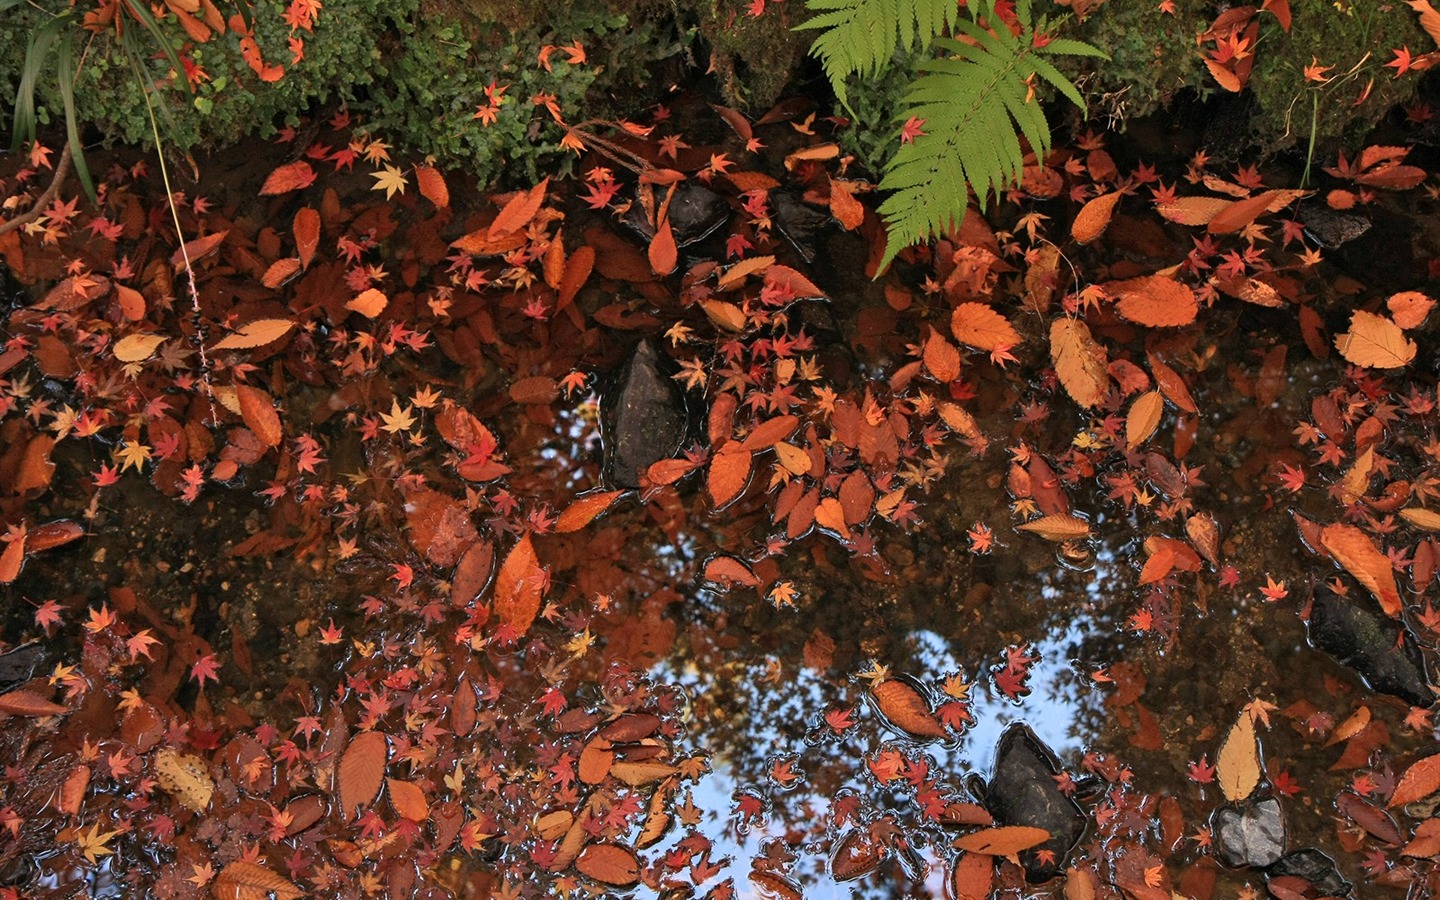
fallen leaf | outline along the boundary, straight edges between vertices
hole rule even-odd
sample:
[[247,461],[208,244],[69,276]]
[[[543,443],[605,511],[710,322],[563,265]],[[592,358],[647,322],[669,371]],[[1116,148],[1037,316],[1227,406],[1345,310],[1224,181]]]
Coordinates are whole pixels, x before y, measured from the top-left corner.
[[[1417,327],[1422,324],[1434,307],[1435,301],[1422,293],[1415,291],[1395,293],[1387,301],[1387,307],[1390,311],[1396,325],[1402,329],[1407,330]],[[122,287],[117,285],[117,292]]]
[[1054,321],[1051,328],[1051,355],[1058,377],[1068,393],[1081,406],[1091,408],[1100,404],[1110,387],[1107,355],[1103,347],[1095,342],[1088,327],[1081,320],[1062,317]]
[[931,711],[923,695],[915,688],[900,679],[890,678],[874,684],[871,691],[877,708],[887,720],[910,737],[920,739],[944,739],[947,735],[945,727]]
[[658,275],[667,275],[674,271],[678,262],[678,250],[669,219],[662,220],[648,246],[647,257],[653,272]]
[[1376,547],[1371,538],[1356,526],[1345,524],[1332,524],[1321,529],[1321,546],[1374,595],[1386,614],[1399,619],[1403,608],[1390,558]]
[[289,319],[258,319],[244,325],[212,346],[211,351],[247,349],[263,346],[277,340],[294,328],[296,323]]
[[548,176],[528,191],[521,191],[509,200],[488,228],[487,236],[490,241],[494,241],[505,235],[519,231],[529,224],[539,210],[543,202],[548,184]]
[[960,343],[988,352],[1003,347],[1014,347],[1020,343],[1019,334],[1005,317],[986,304],[968,301],[957,306],[952,313],[951,324],[952,335]]
[[955,848],[969,852],[994,856],[1009,856],[1037,846],[1049,840],[1052,834],[1046,829],[1029,826],[1010,825],[987,828],[959,837],[952,842]]
[[297,900],[305,895],[305,891],[275,872],[255,863],[241,859],[230,862],[216,875],[210,886],[212,897],[216,900]]
[[388,305],[389,300],[385,293],[375,288],[368,288],[345,304],[346,309],[357,312],[367,318],[374,319],[383,312]]
[[1199,309],[1194,290],[1170,277],[1159,275],[1153,275],[1109,283],[1099,286],[1117,298],[1116,311],[1123,319],[1150,327],[1178,327],[1194,322]]
[[1161,217],[1169,221],[1188,226],[1206,225],[1221,211],[1230,205],[1233,201],[1216,197],[1201,197],[1195,196],[1178,198],[1172,202],[1157,204],[1155,209]]
[[442,174],[434,166],[424,165],[417,165],[415,169],[418,185],[421,195],[432,202],[439,209],[449,208],[450,203],[450,197],[447,185]]
[[1110,223],[1115,206],[1122,195],[1118,190],[1091,199],[1083,206],[1072,223],[1071,233],[1074,240],[1081,245],[1090,243],[1102,235]]
[[351,740],[340,760],[337,775],[337,786],[342,816],[347,819],[353,817],[359,807],[367,805],[374,801],[383,783],[388,751],[388,740],[384,734],[376,731],[366,731],[358,734]]
[[923,346],[923,361],[926,368],[938,382],[947,383],[955,381],[960,376],[961,362],[959,351],[937,331],[931,331]]
[[311,185],[316,179],[316,173],[306,160],[296,160],[278,167],[270,173],[259,192],[261,196],[274,196],[302,189]]
[[296,245],[296,252],[302,268],[308,268],[313,259],[319,244],[321,224],[320,214],[312,207],[303,207],[295,213],[292,225],[292,232]]
[[951,887],[950,896],[955,900],[986,900],[992,890],[994,871],[994,858],[988,855],[974,852],[961,855],[953,865],[951,876]]
[[1365,367],[1386,369],[1403,367],[1413,360],[1418,350],[1415,342],[1406,338],[1401,328],[1394,322],[1382,316],[1357,309],[1352,315],[1349,331],[1335,337],[1335,345],[1342,357],[1353,364]]
[[625,492],[620,490],[592,493],[576,498],[559,516],[553,529],[558,533],[568,533],[576,531],[586,526],[609,507],[615,499]]
[[731,443],[723,446],[713,457],[708,472],[707,487],[714,509],[722,508],[739,496],[749,479],[751,469],[752,451],[738,444]]
[[246,424],[266,448],[279,446],[283,436],[282,424],[271,397],[264,391],[249,385],[237,384],[235,388],[242,416]]
[[1409,524],[1427,531],[1440,532],[1440,514],[1424,508],[1415,507],[1400,510],[1399,515]]
[[496,577],[494,600],[494,610],[501,624],[517,635],[524,635],[530,628],[540,609],[545,582],[545,574],[534,551],[530,535],[526,533],[514,546],[504,560]]
[[1126,435],[1127,449],[1133,450],[1148,439],[1156,431],[1164,409],[1164,397],[1158,390],[1151,390],[1140,395],[1132,404],[1126,418]]
[[1220,747],[1215,767],[1215,776],[1225,798],[1234,803],[1248,798],[1255,790],[1261,780],[1261,772],[1258,745],[1253,722],[1247,711],[1242,713]]
[[387,777],[386,783],[391,803],[397,813],[404,818],[417,823],[424,822],[429,816],[429,805],[424,790],[415,783]]
[[157,334],[130,334],[115,343],[113,347],[113,352],[117,360],[124,363],[132,363],[141,362],[151,357],[157,348],[167,339],[167,335]]
[[1054,542],[1061,542],[1088,537],[1090,533],[1088,521],[1069,514],[1058,513],[1044,516],[1017,526],[1017,530],[1028,532]]
[[598,882],[617,887],[626,887],[638,883],[640,871],[639,863],[632,851],[625,847],[617,844],[591,844],[583,849],[575,861],[575,868],[582,874]]

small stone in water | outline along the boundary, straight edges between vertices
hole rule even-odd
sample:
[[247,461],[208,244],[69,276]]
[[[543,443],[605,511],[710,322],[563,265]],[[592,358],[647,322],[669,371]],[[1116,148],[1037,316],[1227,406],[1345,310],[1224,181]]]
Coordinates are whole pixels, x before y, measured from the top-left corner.
[[664,368],[665,358],[652,341],[643,339],[622,368],[615,382],[602,401],[601,408],[607,481],[618,487],[639,488],[641,476],[654,462],[674,456],[683,444],[688,428],[688,418],[683,391]]
[[1227,865],[1264,867],[1276,862],[1283,855],[1286,836],[1286,827],[1279,801],[1272,797],[1223,806],[1212,815],[1212,831],[1219,858]]
[[[1020,853],[1019,858],[1029,882],[1036,883],[1048,880],[1060,872],[1068,855],[1086,829],[1087,817],[1078,804],[1059,789],[1056,780],[1062,769],[1053,752],[1025,725],[1017,722],[1008,727],[998,742],[994,774],[985,792],[985,806],[999,825],[1019,825],[1043,828],[1051,833],[1051,838],[1037,847]],[[1048,849],[1053,855],[1053,862],[1046,864],[1037,854]]]
[[1301,878],[1313,886],[1320,895],[1332,897],[1348,896],[1353,886],[1338,871],[1332,858],[1316,848],[1305,848],[1287,854],[1270,866],[1266,872],[1267,878],[1290,876]]
[[1436,700],[1427,680],[1424,659],[1414,637],[1405,626],[1386,617],[1368,593],[1352,588],[1348,597],[1342,597],[1322,583],[1314,589],[1308,632],[1311,644],[1359,673],[1373,690],[1399,697],[1414,706],[1428,707]]

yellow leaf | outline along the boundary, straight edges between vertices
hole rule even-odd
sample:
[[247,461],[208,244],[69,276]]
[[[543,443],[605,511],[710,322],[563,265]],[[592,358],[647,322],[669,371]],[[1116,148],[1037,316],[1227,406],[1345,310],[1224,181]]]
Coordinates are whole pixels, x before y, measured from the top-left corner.
[[166,335],[152,334],[132,334],[123,338],[114,345],[113,350],[116,359],[125,363],[132,363],[141,362],[149,358],[154,352],[166,339]]
[[404,193],[408,181],[403,171],[396,166],[387,164],[380,171],[371,173],[371,177],[377,180],[371,190],[384,190],[388,201],[397,193]]
[[1077,403],[1088,408],[1096,406],[1102,401],[1110,386],[1107,355],[1103,347],[1094,341],[1087,326],[1081,320],[1062,317],[1055,320],[1051,328],[1051,354],[1059,379],[1066,390]]
[[1158,427],[1164,407],[1163,395],[1159,391],[1151,390],[1141,395],[1133,402],[1126,420],[1126,429],[1127,449],[1133,450],[1149,438]]
[[345,304],[347,309],[358,312],[364,317],[374,319],[388,306],[388,297],[381,291],[375,288],[369,288]]
[[1403,367],[1412,361],[1417,351],[1417,347],[1392,320],[1376,314],[1358,310],[1353,313],[1349,331],[1336,337],[1336,346],[1342,356],[1350,363],[1365,367],[1386,369]]
[[1440,513],[1421,508],[1408,508],[1400,511],[1400,516],[1408,523],[1419,528],[1430,531],[1440,531]]
[[211,347],[212,351],[247,349],[266,345],[278,339],[289,332],[295,325],[295,321],[288,319],[260,319],[249,322]]
[[1090,532],[1088,521],[1069,514],[1051,514],[1017,526],[1017,530],[1029,532],[1051,541],[1058,542],[1067,541],[1087,537]]

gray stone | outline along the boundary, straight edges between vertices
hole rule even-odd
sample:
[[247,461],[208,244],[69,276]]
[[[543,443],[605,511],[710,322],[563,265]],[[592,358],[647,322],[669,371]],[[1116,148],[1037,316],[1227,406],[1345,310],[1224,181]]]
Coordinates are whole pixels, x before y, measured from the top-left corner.
[[[1067,856],[1078,842],[1087,825],[1088,817],[1076,802],[1059,789],[1056,779],[1063,769],[1054,753],[1023,723],[1013,723],[1002,735],[997,745],[994,773],[985,791],[985,805],[998,824],[1038,827],[1051,832],[1051,838],[1037,847],[1020,853],[1019,859],[1031,884],[1047,881],[1063,869]],[[1039,852],[1049,850],[1054,860],[1048,863],[1040,858]]]
[[1422,653],[1414,637],[1403,624],[1387,617],[1366,591],[1353,586],[1346,598],[1339,595],[1322,583],[1313,592],[1308,631],[1310,643],[1358,673],[1373,690],[1398,697],[1414,706],[1429,707],[1437,698],[1430,689]]
[[639,488],[641,476],[653,462],[676,456],[685,441],[689,419],[683,390],[671,376],[669,361],[653,342],[647,339],[639,343],[602,399],[601,411],[606,481],[616,487]]
[[1215,846],[1221,861],[1230,866],[1268,866],[1280,859],[1285,852],[1286,828],[1282,810],[1278,800],[1272,797],[1221,806],[1212,816],[1211,825]]

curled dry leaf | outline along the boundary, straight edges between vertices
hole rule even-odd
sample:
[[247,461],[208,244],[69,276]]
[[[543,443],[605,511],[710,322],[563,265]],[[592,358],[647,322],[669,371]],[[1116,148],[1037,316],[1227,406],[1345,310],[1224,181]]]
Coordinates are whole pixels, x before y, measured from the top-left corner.
[[530,535],[526,533],[513,547],[502,564],[496,578],[494,604],[494,610],[502,626],[510,628],[515,635],[525,635],[539,612],[546,579],[534,550]]
[[286,257],[276,261],[268,267],[261,280],[263,286],[272,290],[277,290],[297,275],[302,269],[301,261],[296,257]]
[[295,321],[288,319],[258,319],[244,325],[212,346],[211,351],[248,349],[263,346],[279,339],[295,327]]
[[366,731],[358,734],[351,740],[340,760],[336,778],[342,815],[347,819],[355,815],[358,808],[370,804],[376,798],[385,779],[384,775],[388,752],[388,740],[384,734],[376,731]]
[[1084,205],[1073,222],[1071,230],[1072,238],[1079,244],[1088,244],[1101,236],[1110,223],[1115,206],[1122,195],[1118,190],[1093,198]]
[[1387,615],[1398,618],[1401,614],[1403,607],[1390,558],[1378,549],[1368,535],[1355,526],[1346,524],[1332,524],[1321,529],[1320,542],[1323,548],[1373,594]]
[[1342,357],[1352,364],[1370,368],[1388,369],[1403,367],[1413,360],[1418,350],[1415,342],[1405,337],[1403,330],[1394,322],[1382,316],[1361,310],[1353,311],[1349,330],[1335,338],[1335,345]]
[[609,507],[625,491],[619,490],[590,493],[575,500],[562,512],[555,523],[554,530],[558,533],[568,533],[576,531],[586,526]]
[[591,844],[583,849],[575,861],[575,867],[582,874],[598,882],[617,887],[626,887],[638,883],[640,871],[639,863],[633,852],[620,844]]
[[1150,327],[1177,327],[1193,323],[1198,312],[1198,302],[1192,289],[1170,277],[1159,275],[1143,277],[1108,283],[1100,286],[1117,299],[1116,312],[1126,320]]
[[985,854],[992,856],[1009,856],[1037,846],[1049,840],[1052,834],[1046,829],[1029,826],[1011,825],[987,828],[956,838],[952,845],[956,848],[970,853]]
[[141,362],[151,357],[155,351],[166,339],[166,335],[156,334],[130,334],[115,343],[113,347],[113,352],[117,360],[123,363],[134,363]]
[[1148,439],[1155,431],[1159,424],[1164,408],[1164,399],[1159,391],[1151,390],[1140,395],[1132,404],[1126,419],[1126,434],[1127,448],[1133,450]]
[[1028,532],[1054,542],[1061,542],[1085,538],[1090,534],[1089,524],[1086,520],[1070,514],[1058,513],[1044,516],[1017,526],[1017,530]]
[[1440,789],[1440,753],[1422,758],[1407,768],[1400,778],[1388,804],[1390,808],[1406,805],[1429,796]]
[[1243,711],[1220,747],[1216,764],[1216,779],[1225,798],[1234,803],[1248,798],[1255,790],[1261,780],[1261,769],[1257,738],[1252,720],[1248,713]]
[[931,711],[923,695],[914,687],[899,679],[890,678],[874,684],[871,691],[877,708],[887,720],[910,737],[920,739],[944,739],[947,735],[944,726]]
[[1020,342],[1019,334],[1005,317],[986,304],[975,302],[966,302],[957,306],[952,313],[951,324],[952,335],[960,343],[988,352],[1004,347],[1013,347]]
[[1072,398],[1080,405],[1089,408],[1099,405],[1110,388],[1107,354],[1102,346],[1095,342],[1087,325],[1080,320],[1061,317],[1054,321],[1051,328],[1051,356],[1060,381]]

